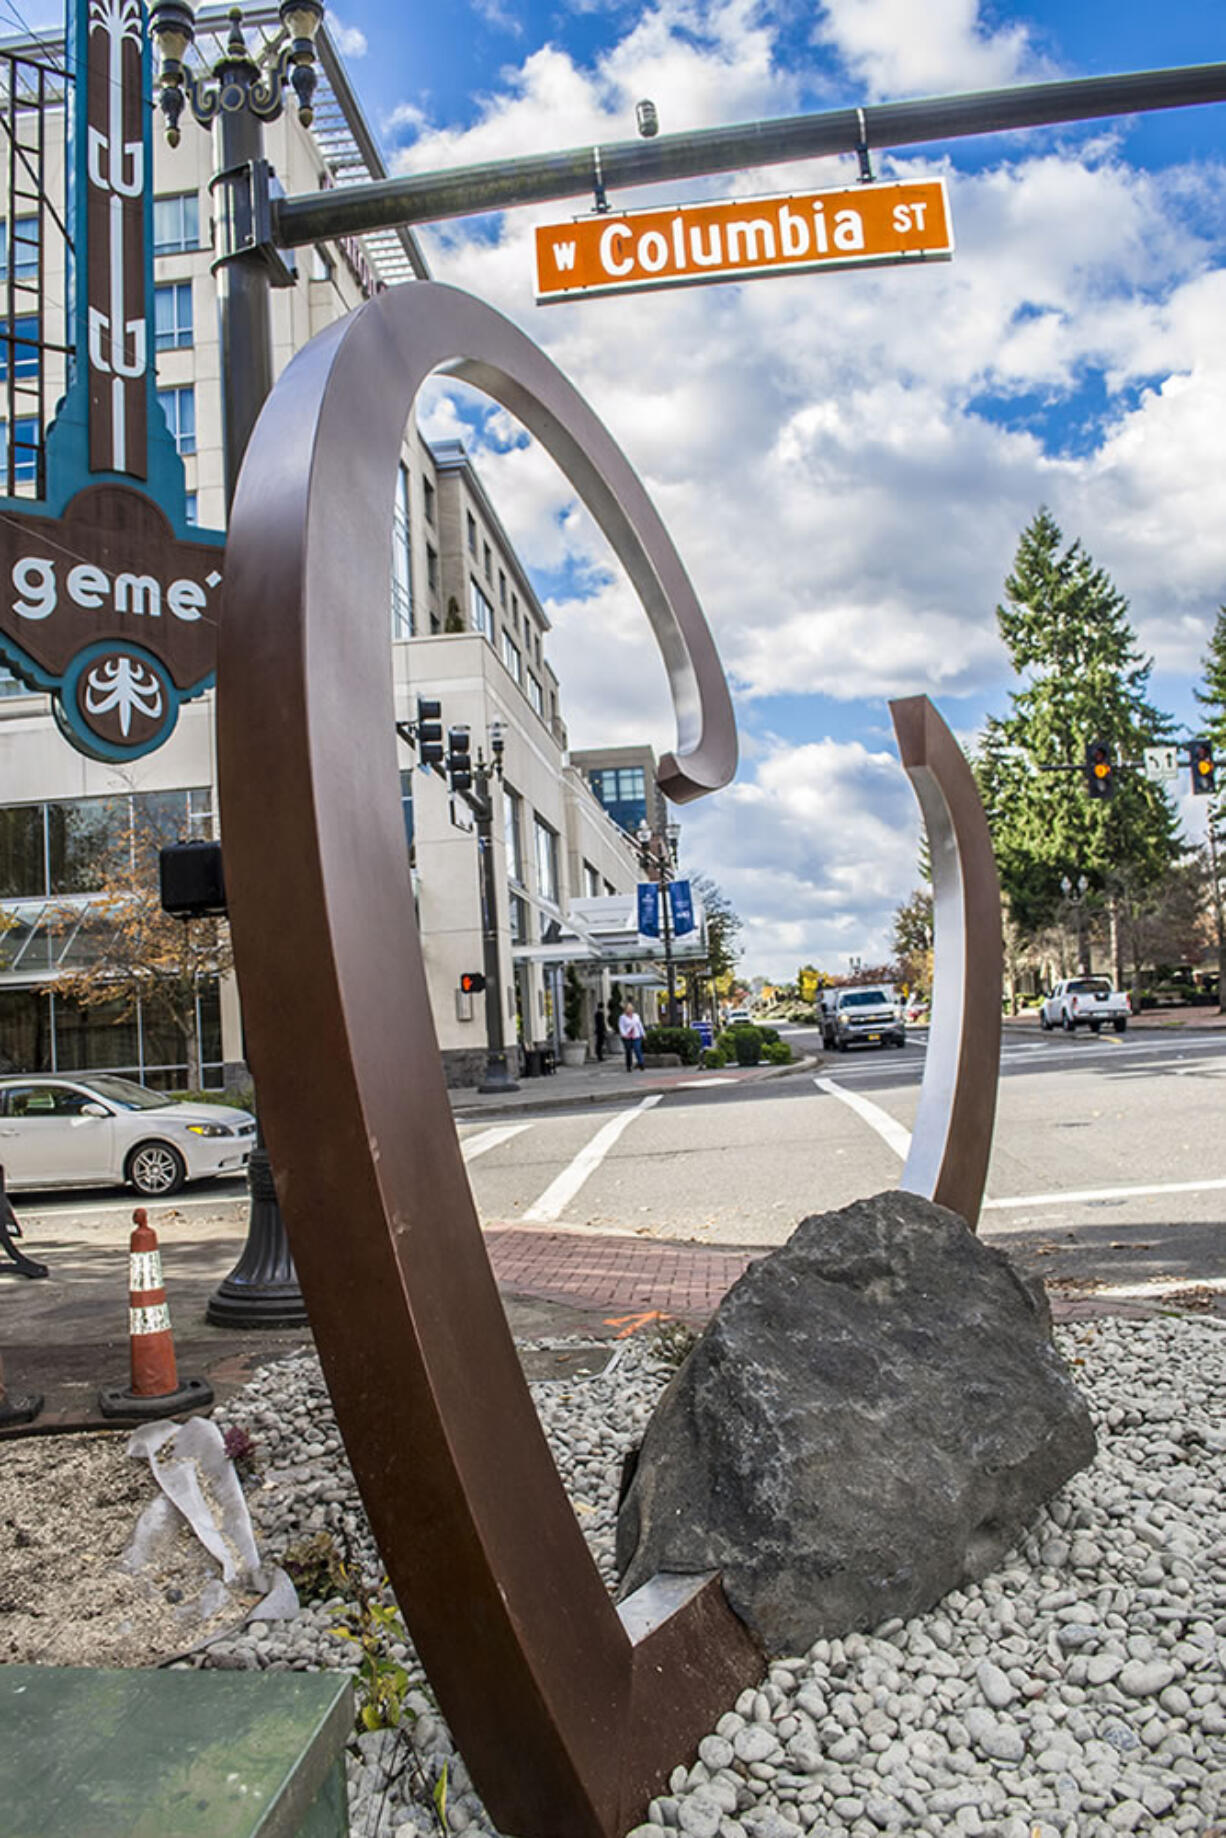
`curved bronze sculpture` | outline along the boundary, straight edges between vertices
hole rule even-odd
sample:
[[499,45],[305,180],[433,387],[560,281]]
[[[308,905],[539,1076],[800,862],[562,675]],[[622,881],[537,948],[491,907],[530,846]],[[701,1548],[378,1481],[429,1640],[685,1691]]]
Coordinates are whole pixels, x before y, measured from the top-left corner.
[[999,882],[986,818],[972,771],[949,729],[926,696],[897,700],[890,705],[902,761],[920,801],[930,848],[934,906],[934,994],[921,1097],[909,1153],[899,1185],[961,1214],[973,1231],[978,1223],[985,1188],[995,1116],[1002,1021],[1003,944]]
[[479,358],[475,376],[524,420],[580,486],[649,608],[678,708],[679,748],[660,768],[668,795],[683,800],[727,782],[736,766],[735,732],[725,680],[700,610],[664,527],[608,433],[543,353],[492,309],[453,289],[418,282],[382,295],[324,333],[294,359],[266,405],[248,451],[231,518],[219,663],[218,746],[227,881],[247,1032],[279,1194],[314,1332],[353,1468],[390,1577],[439,1699],[495,1821],[522,1838],[615,1838],[762,1662],[713,1578],[660,1579],[617,1611],[589,1555],[535,1415],[486,1255],[446,1096],[417,936],[398,796],[387,622],[393,482],[405,425],[424,376],[451,358]]
[[684,801],[729,781],[737,750],[727,686],[701,612],[665,529],[620,451],[577,393],[526,336],[471,295],[416,282],[382,295],[317,337],[285,370],[253,433],[231,516],[219,657],[218,746],[227,882],[247,1034],[276,1181],[319,1352],[353,1469],[394,1588],[431,1680],[495,1822],[523,1838],[619,1838],[670,1769],[761,1667],[761,1656],[712,1577],[660,1577],[615,1610],[590,1558],[538,1424],[488,1263],[446,1095],[416,929],[397,787],[388,628],[393,476],[419,383],[446,363],[506,404],[556,457],[604,529],[644,602],[663,653],[678,715],[678,750],[660,765],[664,791]]

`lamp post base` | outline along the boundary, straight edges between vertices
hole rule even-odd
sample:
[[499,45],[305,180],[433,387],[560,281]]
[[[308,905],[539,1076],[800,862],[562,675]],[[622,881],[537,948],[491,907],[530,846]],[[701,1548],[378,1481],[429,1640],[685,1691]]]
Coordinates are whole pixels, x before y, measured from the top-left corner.
[[261,1145],[254,1148],[247,1168],[251,1203],[247,1242],[238,1263],[210,1297],[205,1316],[210,1324],[230,1327],[307,1326],[309,1317],[299,1284],[277,1200],[267,1150]]
[[520,1087],[509,1071],[505,1053],[491,1053],[488,1058],[484,1074],[477,1088],[478,1092],[484,1094],[519,1091]]

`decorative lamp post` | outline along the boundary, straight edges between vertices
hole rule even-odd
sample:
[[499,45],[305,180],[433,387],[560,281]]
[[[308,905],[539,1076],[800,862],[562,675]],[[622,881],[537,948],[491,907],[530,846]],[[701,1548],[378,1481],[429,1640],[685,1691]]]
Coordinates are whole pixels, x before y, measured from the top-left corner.
[[1060,885],[1067,905],[1072,909],[1076,929],[1078,968],[1082,974],[1091,974],[1091,961],[1089,943],[1085,925],[1085,903],[1090,884],[1085,873],[1080,873],[1075,883],[1067,874],[1061,877]]
[[[169,145],[178,146],[185,105],[199,125],[213,130],[216,168],[210,187],[214,198],[217,246],[214,264],[218,300],[226,507],[232,503],[245,448],[273,381],[269,288],[293,283],[294,275],[271,245],[271,170],[264,156],[263,126],[282,115],[287,85],[296,97],[299,121],[309,127],[316,80],[314,39],[326,11],[320,0],[282,0],[279,19],[287,38],[263,68],[249,52],[242,30],[241,8],[230,9],[231,28],[225,51],[208,75],[194,75],[184,61],[195,40],[195,12],[188,0],[156,0],[150,10],[150,32],[160,58],[158,85]],[[257,1120],[257,1138],[248,1166],[250,1209],[247,1240],[238,1263],[209,1299],[206,1318],[220,1326],[303,1325],[308,1317],[278,1204],[267,1150]]]
[[677,863],[680,832],[680,824],[669,822],[662,833],[653,833],[644,820],[636,834],[642,864],[648,876],[657,880],[661,891],[661,920],[667,984],[667,1025],[677,1026],[676,977],[672,948],[673,936],[669,890]]

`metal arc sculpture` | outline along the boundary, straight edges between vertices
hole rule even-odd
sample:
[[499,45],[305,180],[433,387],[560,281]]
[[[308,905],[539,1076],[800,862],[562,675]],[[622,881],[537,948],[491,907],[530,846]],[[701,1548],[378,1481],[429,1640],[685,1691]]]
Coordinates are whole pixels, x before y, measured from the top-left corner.
[[[735,728],[723,672],[697,601],[665,528],[620,450],[572,386],[525,334],[472,296],[431,282],[387,291],[321,334],[288,365],[255,427],[232,508],[219,650],[218,755],[227,888],[249,1045],[278,1192],[337,1420],[391,1582],[433,1686],[495,1823],[522,1838],[616,1838],[643,1815],[648,1797],[764,1662],[713,1576],[659,1577],[615,1608],[589,1555],[531,1402],[485,1250],[446,1093],[416,926],[398,790],[388,632],[394,472],[416,393],[430,372],[448,367],[508,406],[555,458],[605,532],[642,600],[663,654],[677,715],[678,747],[659,767],[663,790],[680,802],[727,784],[736,768]],[[922,697],[898,732],[932,835],[939,926],[960,928],[970,908],[946,891],[982,881],[945,862],[970,835],[953,739]],[[921,1112],[945,1148],[934,1160],[933,1196],[977,1215],[970,1177],[954,1183],[958,1134],[982,1127],[982,1114],[957,1096],[979,1063],[961,1059]],[[942,1130],[941,1102],[957,1124]]]
[[660,765],[663,789],[681,801],[728,782],[737,764],[732,707],[712,639],[669,536],[625,458],[572,386],[524,334],[474,297],[431,283],[387,291],[323,333],[292,360],[266,404],[246,455],[230,523],[219,665],[218,756],[228,896],[249,1046],[276,1182],[313,1331],[352,1467],[394,1590],[437,1695],[496,1824],[521,1838],[615,1838],[637,1819],[668,1770],[763,1664],[714,1577],[659,1578],[618,1610],[608,1596],[568,1502],[524,1380],[485,1250],[452,1119],[428,1000],[399,804],[388,631],[394,478],[405,428],[421,382],[456,358],[533,431],[582,493],[641,595],[663,652],[677,712],[679,748]]
[[984,1194],[995,1118],[1002,1025],[1003,939],[999,882],[987,820],[971,768],[946,724],[926,696],[895,700],[890,706],[902,762],[921,806],[930,849],[934,908],[934,980],[932,1013],[919,1108],[900,1187],[952,1209],[976,1229]]

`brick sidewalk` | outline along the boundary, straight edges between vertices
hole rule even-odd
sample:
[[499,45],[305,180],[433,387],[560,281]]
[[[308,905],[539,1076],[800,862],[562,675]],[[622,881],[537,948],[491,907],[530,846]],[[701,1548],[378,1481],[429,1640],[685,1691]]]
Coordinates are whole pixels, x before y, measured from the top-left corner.
[[704,1324],[726,1292],[759,1253],[746,1250],[664,1242],[623,1236],[540,1230],[510,1226],[488,1228],[485,1237],[496,1279],[506,1292],[629,1316],[652,1313]]

